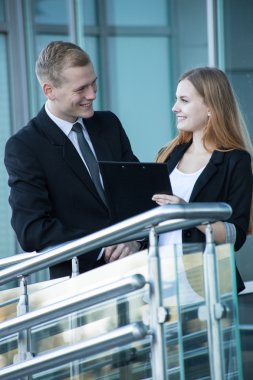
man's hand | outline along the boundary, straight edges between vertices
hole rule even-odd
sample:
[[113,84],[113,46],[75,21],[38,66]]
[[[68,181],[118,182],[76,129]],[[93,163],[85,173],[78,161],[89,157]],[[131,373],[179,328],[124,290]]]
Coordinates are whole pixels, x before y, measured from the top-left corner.
[[140,249],[141,244],[139,242],[135,241],[130,241],[132,242],[123,243],[116,245],[110,246],[105,248],[104,253],[104,258],[106,263],[109,263],[119,259],[121,259],[127,256],[136,252]]

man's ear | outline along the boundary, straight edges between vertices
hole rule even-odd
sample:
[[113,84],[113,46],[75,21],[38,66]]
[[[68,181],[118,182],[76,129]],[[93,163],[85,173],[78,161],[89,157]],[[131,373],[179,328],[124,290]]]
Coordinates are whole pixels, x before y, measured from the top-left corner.
[[48,99],[52,101],[53,100],[55,99],[54,88],[54,86],[49,82],[44,82],[42,86],[42,89],[44,94]]

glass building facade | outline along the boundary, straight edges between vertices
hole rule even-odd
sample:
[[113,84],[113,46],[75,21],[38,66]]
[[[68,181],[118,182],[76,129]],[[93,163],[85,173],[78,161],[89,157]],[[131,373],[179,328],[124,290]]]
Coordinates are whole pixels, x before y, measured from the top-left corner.
[[[76,0],[0,0],[0,105],[1,109],[0,150],[1,157],[0,164],[0,237],[1,257],[15,254],[19,248],[10,224],[10,208],[8,202],[8,193],[7,176],[3,161],[5,143],[9,136],[22,127],[38,112],[45,100],[34,73],[34,63],[39,52],[50,40],[65,40],[77,43],[89,53],[94,63],[98,78],[98,95],[95,108],[101,110],[110,109],[118,115],[131,141],[134,152],[143,161],[153,161],[158,150],[175,136],[175,122],[171,110],[174,101],[177,79],[181,73],[194,66],[214,65],[224,70],[231,81],[236,93],[252,137],[253,137],[253,110],[251,103],[253,76],[253,51],[252,47],[253,29],[252,17],[253,13],[253,1],[247,0]],[[238,256],[239,266],[246,281],[253,277],[247,264],[250,259],[250,253]],[[243,249],[246,253],[253,240],[249,238]]]

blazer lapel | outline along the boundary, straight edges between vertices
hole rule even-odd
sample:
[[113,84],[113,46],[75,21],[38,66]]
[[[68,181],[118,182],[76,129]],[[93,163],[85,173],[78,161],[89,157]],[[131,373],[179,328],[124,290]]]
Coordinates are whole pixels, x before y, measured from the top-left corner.
[[221,164],[223,162],[224,156],[225,153],[223,152],[218,151],[214,151],[208,163],[203,171],[197,180],[195,184],[189,201],[191,202],[195,200],[199,193],[203,188],[208,186],[208,183],[215,173],[217,172],[218,168],[217,166]]
[[[217,167],[223,162],[225,153],[218,151],[214,151],[206,167],[201,174],[197,180],[195,184],[189,201],[191,202],[195,200],[199,193],[204,187],[208,186],[208,183],[213,176],[217,172],[218,168]],[[189,142],[189,143],[178,145],[172,152],[168,159],[167,163],[169,174],[173,171],[187,149],[191,145],[192,141]]]
[[75,148],[71,142],[68,138],[62,131],[49,117],[43,108],[40,112],[37,117],[38,123],[35,124],[39,129],[41,133],[45,135],[46,137],[55,148],[56,150],[60,150],[63,158],[65,161],[71,168],[73,172],[96,197],[104,206],[104,203],[98,194],[94,184],[91,178],[87,169]]
[[191,140],[189,143],[178,145],[172,152],[168,158],[167,163],[169,175],[172,172],[180,160],[185,152],[191,144]]

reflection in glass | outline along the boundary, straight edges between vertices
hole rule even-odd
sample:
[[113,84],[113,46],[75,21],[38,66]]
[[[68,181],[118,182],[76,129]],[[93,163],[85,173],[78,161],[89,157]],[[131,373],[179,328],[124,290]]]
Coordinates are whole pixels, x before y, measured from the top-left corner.
[[5,144],[11,133],[11,121],[10,117],[11,113],[10,94],[9,90],[10,88],[8,70],[6,36],[0,34],[0,74],[0,90],[1,118],[0,141],[0,195],[1,202],[0,203],[0,243],[1,257],[13,255],[15,251],[14,233],[10,224],[11,212],[8,201],[9,193],[9,189],[7,185],[8,181],[6,169],[4,165],[4,154]]
[[[157,152],[163,144],[171,138],[172,126],[169,125],[170,112],[170,97],[169,93],[170,81],[168,68],[170,65],[170,47],[167,37],[111,37],[109,40],[109,67],[110,89],[112,109],[120,118],[132,144],[133,150],[141,161],[153,161]],[[145,136],[145,143],[143,143],[143,136]]]
[[175,91],[176,85],[177,82],[182,73],[196,66],[204,66],[208,65],[207,25],[207,2],[200,0],[189,1],[187,0],[171,0],[171,6],[173,10],[173,33],[173,53],[171,57],[173,64],[173,72],[174,78],[173,91]]
[[237,1],[226,0],[224,3],[224,22],[225,44],[225,70],[229,77],[232,83],[240,102],[240,104],[248,126],[252,141],[253,141],[253,109],[252,104],[253,72],[253,51],[252,47],[253,25],[252,21],[253,5],[252,1],[244,1],[243,6]]
[[168,11],[167,6],[168,2],[165,0],[137,0],[107,0],[106,2],[107,8],[106,13],[107,11],[108,25],[119,26],[167,26],[168,22]]
[[0,22],[4,22],[5,20],[5,16],[6,18],[5,13],[5,2],[4,0],[0,0]]
[[93,26],[97,25],[97,10],[96,8],[97,2],[93,0],[82,0],[83,2],[83,7],[82,7],[84,14],[83,12],[83,17],[84,25],[87,26]]
[[35,0],[33,5],[34,7],[35,23],[38,24],[54,24],[52,25],[67,24],[68,22],[68,4],[67,0]]

